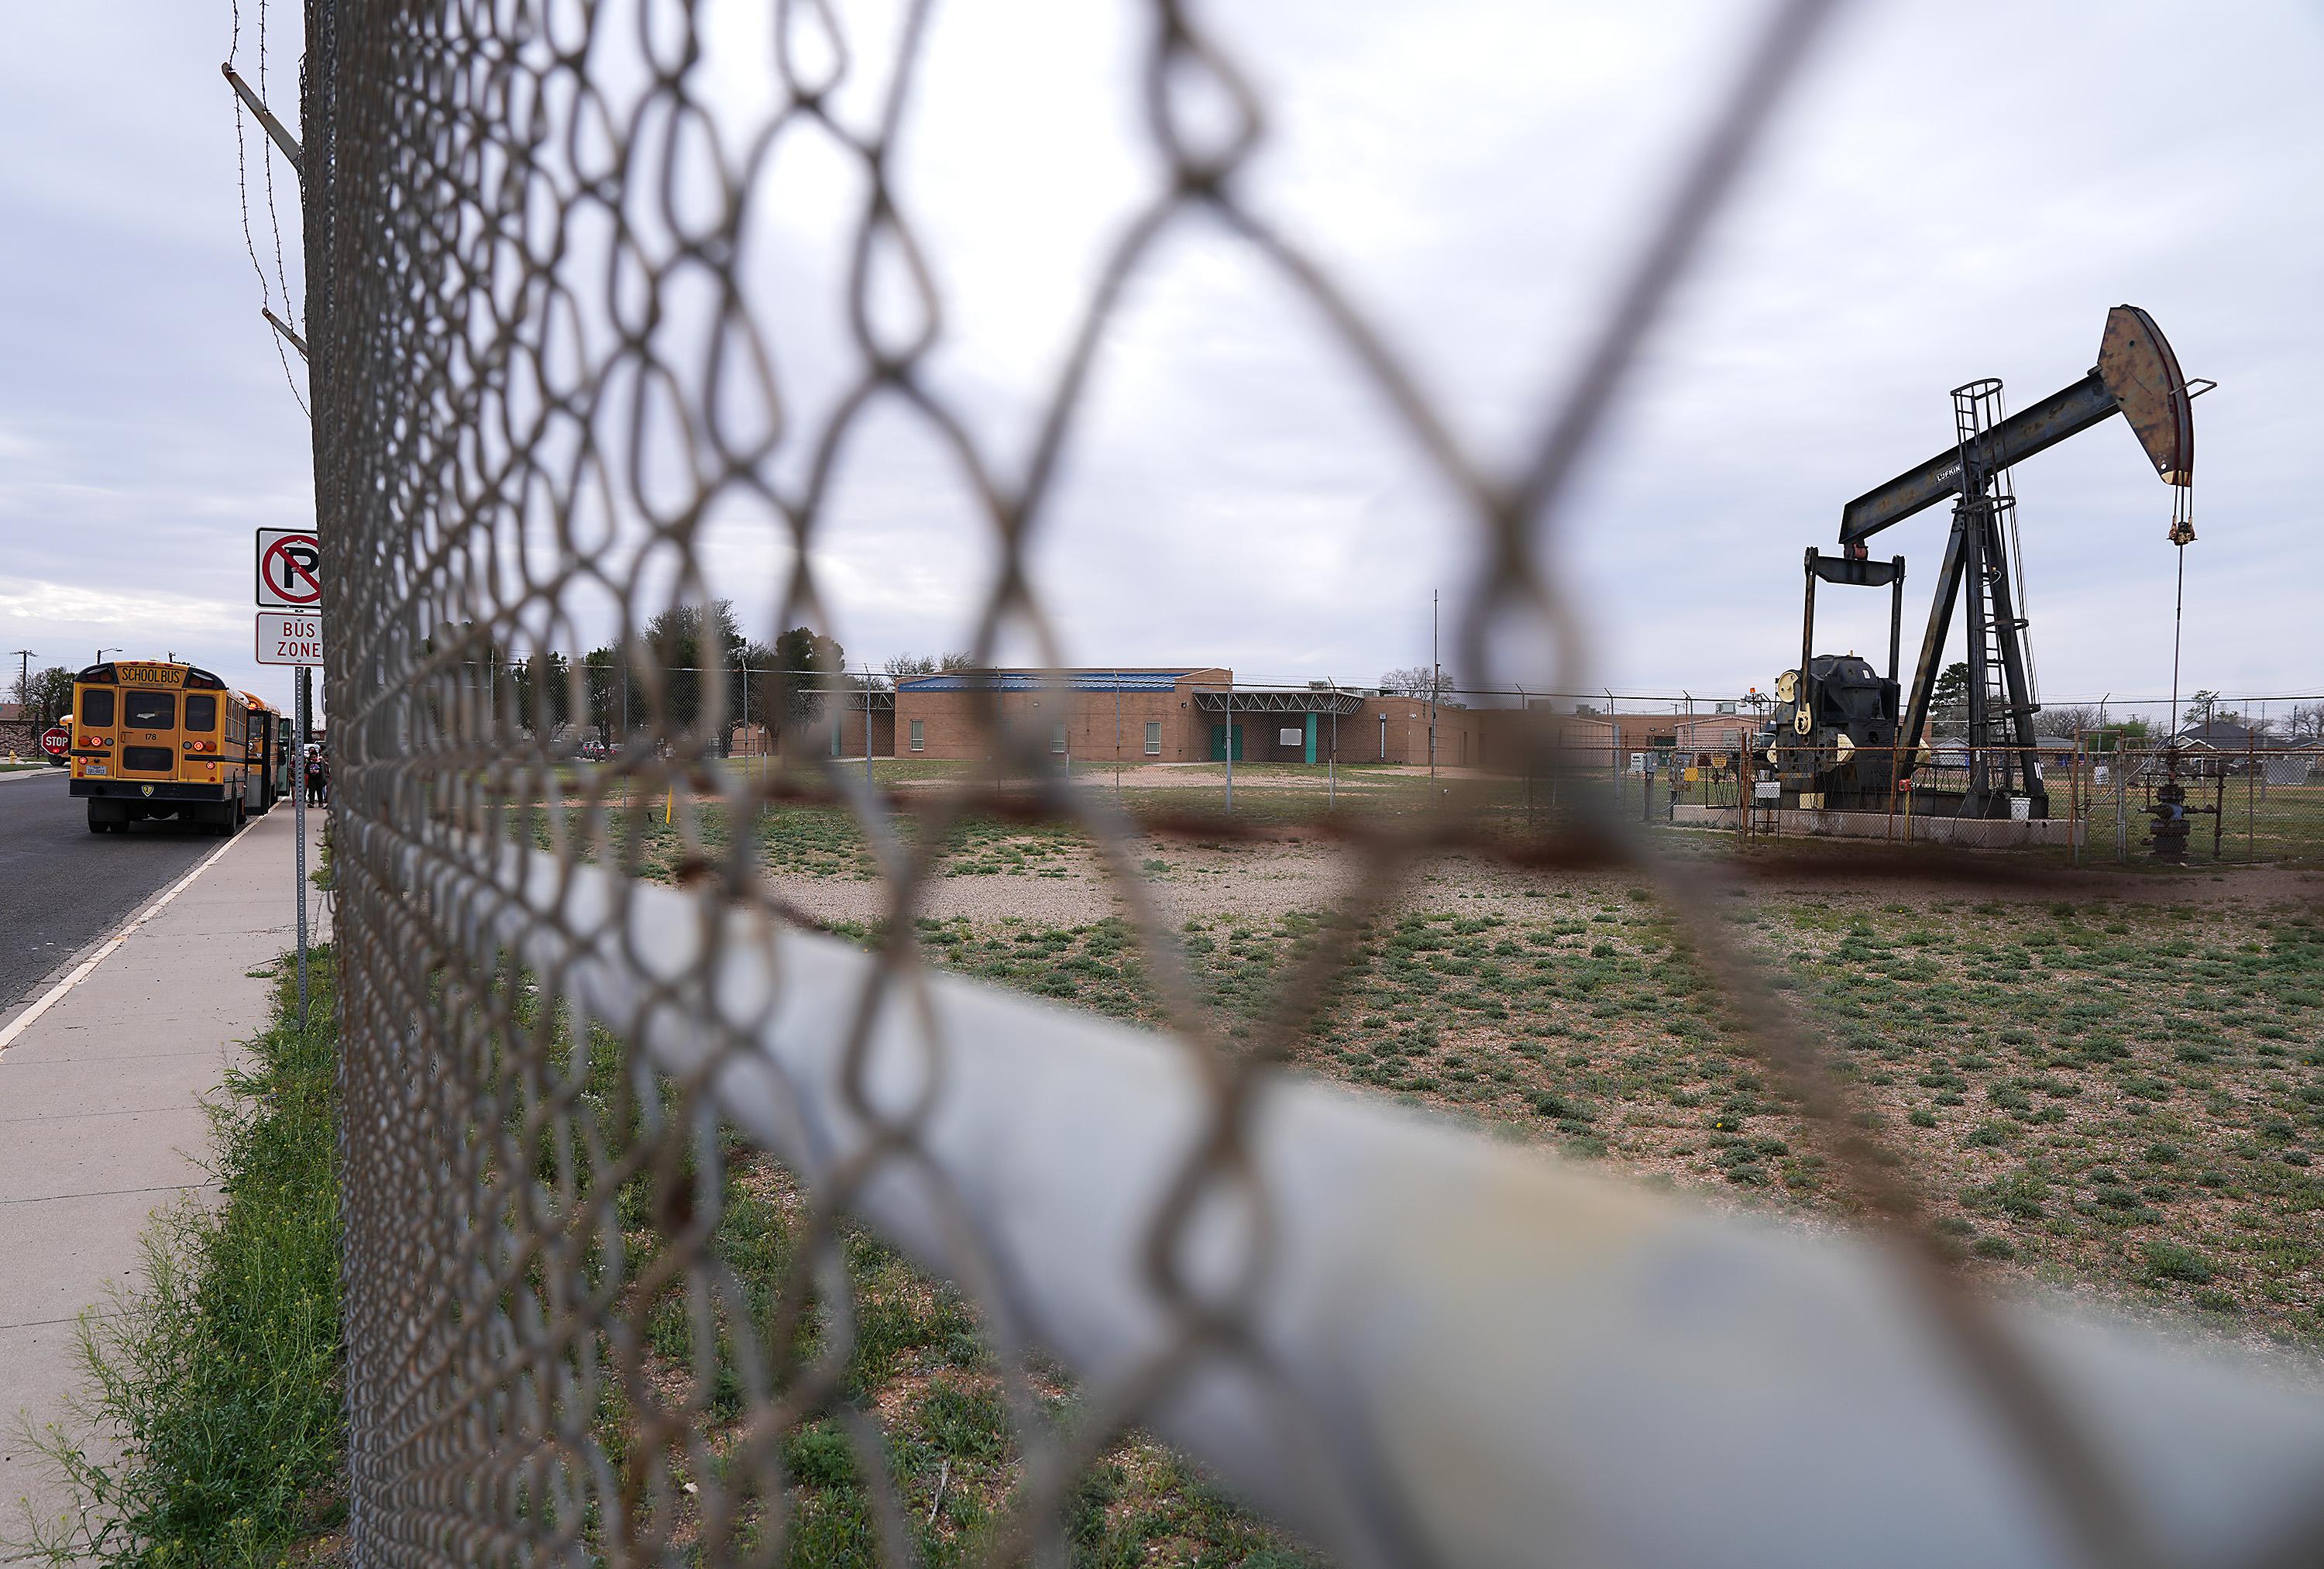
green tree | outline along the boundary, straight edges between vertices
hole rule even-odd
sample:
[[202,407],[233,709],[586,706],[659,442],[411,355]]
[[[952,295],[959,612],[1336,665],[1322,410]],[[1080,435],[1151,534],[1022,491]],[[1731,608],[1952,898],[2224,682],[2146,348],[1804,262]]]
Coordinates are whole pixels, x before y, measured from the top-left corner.
[[589,651],[582,659],[586,708],[583,722],[601,742],[612,743],[616,727],[625,722],[627,714],[620,688],[629,669],[615,647],[606,645]]
[[809,720],[823,712],[824,694],[842,685],[845,651],[836,641],[801,625],[780,633],[772,644],[770,663],[780,675],[784,715],[793,722]]
[[706,605],[678,605],[660,613],[646,623],[641,640],[664,671],[704,670],[714,665],[732,665],[746,643],[729,600],[721,598]]
[[13,701],[24,705],[27,717],[42,729],[57,723],[70,709],[75,672],[63,666],[52,666],[23,674],[10,683]]
[[1933,686],[1931,702],[1931,717],[1953,724],[1965,723],[1968,718],[1970,673],[1967,661],[1957,661],[1941,671]]
[[[738,626],[731,601],[722,598],[705,605],[676,605],[647,622],[641,638],[658,671],[662,696],[661,723],[669,733],[693,727],[704,718],[703,703],[723,677],[725,688],[724,721],[715,725],[715,746],[724,753],[732,725],[742,717],[739,666],[747,643]],[[632,689],[633,713],[639,693]]]
[[562,652],[552,651],[504,664],[512,689],[517,722],[537,734],[553,733],[571,721],[570,661]]

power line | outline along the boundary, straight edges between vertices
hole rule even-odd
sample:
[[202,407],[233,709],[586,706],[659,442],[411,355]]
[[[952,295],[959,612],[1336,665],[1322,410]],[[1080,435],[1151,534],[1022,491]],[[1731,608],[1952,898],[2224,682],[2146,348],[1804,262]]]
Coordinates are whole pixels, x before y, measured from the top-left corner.
[[[271,313],[275,292],[256,248],[251,224],[247,183],[246,126],[244,109],[237,94],[235,103],[238,198],[246,253],[261,284],[263,310]],[[266,195],[270,221],[272,225],[276,270],[283,278],[281,293],[284,318],[297,320],[282,265],[280,226],[275,208],[272,175],[272,145],[270,140],[262,149]],[[295,402],[311,420],[311,411],[291,371],[279,334],[269,334]],[[259,85],[263,95],[266,78],[265,4],[261,0],[259,17]],[[241,23],[239,0],[234,0],[228,58],[229,63],[237,58]]]

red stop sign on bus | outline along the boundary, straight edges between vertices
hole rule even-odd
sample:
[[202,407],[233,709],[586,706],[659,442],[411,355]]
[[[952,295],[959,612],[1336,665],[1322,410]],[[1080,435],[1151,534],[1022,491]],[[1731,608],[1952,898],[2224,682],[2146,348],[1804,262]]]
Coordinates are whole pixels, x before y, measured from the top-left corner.
[[45,730],[39,738],[39,743],[44,752],[52,757],[64,757],[69,751],[71,734],[62,725],[55,725]]

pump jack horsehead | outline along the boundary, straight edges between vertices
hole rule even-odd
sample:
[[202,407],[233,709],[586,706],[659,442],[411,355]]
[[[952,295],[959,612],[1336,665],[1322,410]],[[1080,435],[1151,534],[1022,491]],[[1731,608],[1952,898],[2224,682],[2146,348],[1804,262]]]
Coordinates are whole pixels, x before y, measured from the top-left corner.
[[[1999,380],[1979,380],[1953,390],[1957,440],[1936,456],[1846,504],[1840,531],[1840,555],[1807,550],[1801,666],[1777,678],[1775,727],[1758,743],[1784,807],[1890,812],[1910,789],[1914,811],[1969,817],[2047,817],[2048,797],[2037,762],[2034,698],[2010,470],[2014,465],[2120,412],[2174,498],[2170,543],[2191,542],[2192,401],[2216,383],[2184,379],[2171,346],[2144,310],[2124,304],[2109,310],[2096,366],[2081,380],[2013,415],[2004,414]],[[1953,522],[1908,693],[1898,683],[1904,558],[1871,561],[1866,542],[1873,534],[1950,497]],[[1814,598],[1817,582],[1892,588],[1888,669],[1885,678],[1857,655],[1814,655]],[[1923,745],[1940,664],[1958,603],[1967,602],[1968,732],[1962,753],[1947,759]],[[1967,781],[1946,789],[1913,788],[1914,771],[1941,764]]]

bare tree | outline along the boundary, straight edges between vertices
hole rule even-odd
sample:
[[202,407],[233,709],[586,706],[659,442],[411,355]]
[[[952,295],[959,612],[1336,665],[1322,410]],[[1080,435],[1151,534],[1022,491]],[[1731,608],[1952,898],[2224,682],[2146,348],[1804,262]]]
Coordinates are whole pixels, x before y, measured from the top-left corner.
[[2298,741],[2324,740],[2324,701],[2313,704],[2294,706],[2284,724],[2284,734],[2288,739]]
[[935,656],[907,653],[891,657],[885,661],[884,669],[890,678],[908,677],[963,671],[973,668],[973,657],[965,651],[952,651]]
[[[1384,694],[1425,700],[1431,695],[1432,673],[1430,667],[1415,666],[1390,669],[1384,672],[1380,679],[1380,688]],[[1440,672],[1434,677],[1435,695],[1442,704],[1452,689],[1448,680]]]
[[2096,731],[2100,727],[2098,710],[2095,706],[2077,704],[2043,705],[2041,713],[2039,729],[2045,734],[2070,736],[2080,732]]
[[2179,722],[2182,731],[2213,724],[2242,725],[2244,717],[2240,712],[2221,706],[2225,700],[2215,689],[2198,689],[2186,701]]

